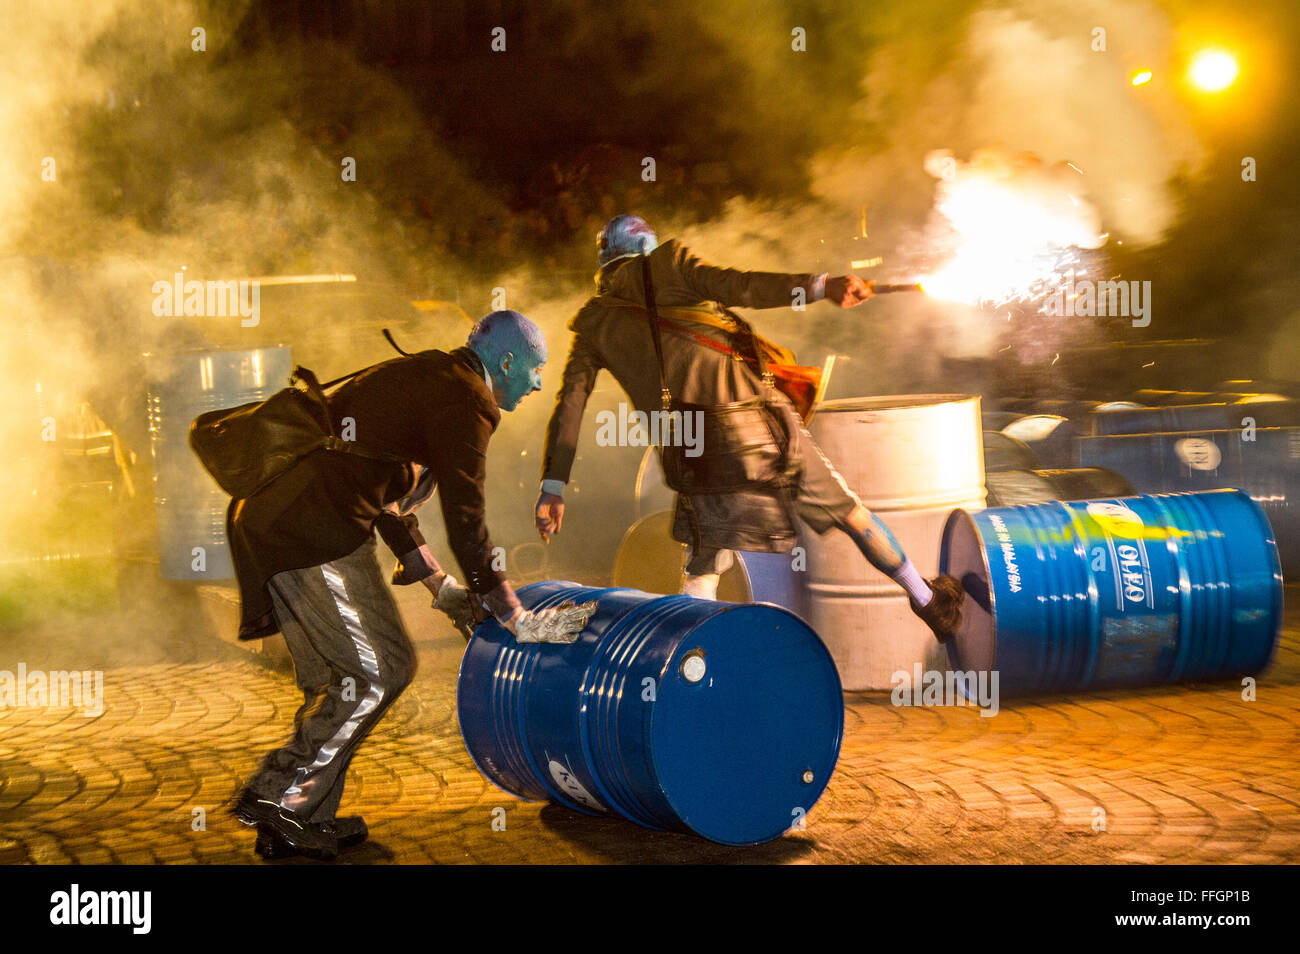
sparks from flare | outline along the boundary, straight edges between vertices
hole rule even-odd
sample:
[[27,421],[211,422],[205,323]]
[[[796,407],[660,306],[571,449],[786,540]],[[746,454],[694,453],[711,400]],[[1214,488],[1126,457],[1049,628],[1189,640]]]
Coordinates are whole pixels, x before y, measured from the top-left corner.
[[964,164],[948,163],[938,185],[935,208],[938,227],[933,230],[931,245],[943,257],[936,267],[918,281],[932,297],[981,306],[1027,303],[1046,298],[1056,287],[1087,276],[1082,250],[1098,248],[1107,238],[1098,231],[1098,216],[1088,201],[1080,196],[1079,170],[1070,163],[1061,163],[1049,170],[1032,157],[1011,157],[988,150]]

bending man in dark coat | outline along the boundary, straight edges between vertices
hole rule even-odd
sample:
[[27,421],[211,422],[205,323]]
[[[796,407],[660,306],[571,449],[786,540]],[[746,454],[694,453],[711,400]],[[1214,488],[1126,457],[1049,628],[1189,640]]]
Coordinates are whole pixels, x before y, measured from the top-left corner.
[[[361,742],[413,678],[416,656],[375,557],[375,529],[398,558],[393,584],[421,583],[434,595],[434,603],[467,636],[479,617],[480,603],[521,641],[570,641],[586,622],[583,609],[524,611],[510,584],[493,565],[494,549],[485,522],[484,480],[488,442],[501,416],[541,386],[540,369],[548,356],[542,331],[517,311],[498,311],[477,322],[465,347],[449,352],[427,351],[377,364],[347,382],[330,397],[330,410],[341,437],[409,464],[329,450],[314,451],[253,497],[232,503],[228,521],[229,538],[242,596],[241,638],[252,639],[283,631],[304,696],[293,741],[268,755],[234,809],[241,822],[258,826],[258,852],[272,857],[300,853],[324,859],[367,836],[366,824],[358,817],[336,818],[349,762]],[[421,536],[413,510],[437,489],[448,538],[466,581],[463,586],[438,565]]]
[[[543,540],[560,530],[564,511],[563,491],[572,467],[585,406],[600,370],[608,369],[623,387],[636,409],[647,414],[661,410],[661,381],[649,320],[643,268],[647,260],[659,314],[689,325],[691,335],[704,335],[721,348],[676,334],[661,334],[665,383],[675,400],[700,405],[721,405],[744,401],[764,393],[766,385],[749,364],[726,353],[736,343],[721,305],[754,308],[788,307],[797,300],[811,302],[826,298],[843,307],[856,306],[872,296],[870,284],[855,276],[748,272],[708,265],[673,239],[660,245],[652,229],[637,216],[623,215],[608,222],[600,237],[596,294],[580,310],[569,325],[574,333],[555,407],[548,424],[536,523]],[[957,624],[962,595],[960,583],[948,575],[925,582],[884,525],[865,507],[818,448],[787,397],[777,392],[773,398],[790,437],[789,452],[803,464],[795,501],[796,515],[820,534],[834,528],[849,535],[869,562],[907,590],[914,611],[943,642]],[[682,593],[715,599],[719,576],[732,564],[731,550],[705,541],[690,551]],[[737,496],[729,514],[712,515],[715,528],[733,524],[733,540],[762,539],[764,527],[752,525],[763,520]]]

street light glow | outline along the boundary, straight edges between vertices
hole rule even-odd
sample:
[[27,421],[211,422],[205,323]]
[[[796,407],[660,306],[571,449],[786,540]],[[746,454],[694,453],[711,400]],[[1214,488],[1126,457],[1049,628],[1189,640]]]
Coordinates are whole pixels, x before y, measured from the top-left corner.
[[1236,59],[1229,53],[1219,50],[1204,50],[1195,56],[1190,65],[1189,76],[1193,85],[1204,92],[1219,92],[1231,85],[1236,79],[1239,69]]

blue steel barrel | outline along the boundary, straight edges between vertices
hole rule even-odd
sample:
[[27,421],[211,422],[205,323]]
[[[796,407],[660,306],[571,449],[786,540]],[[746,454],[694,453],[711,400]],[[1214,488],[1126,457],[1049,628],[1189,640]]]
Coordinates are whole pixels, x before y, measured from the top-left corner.
[[655,596],[634,590],[592,588],[550,580],[520,588],[518,595],[526,608],[539,609],[565,602],[597,600],[598,609],[577,641],[570,645],[520,644],[492,619],[481,625],[467,647],[458,678],[458,718],[467,749],[483,775],[509,793],[530,800],[549,800],[587,814],[615,814],[646,827],[691,832],[721,844],[748,845],[772,840],[801,820],[825,789],[837,761],[843,728],[841,685],[832,658],[814,631],[792,613],[771,605],[713,602],[682,596]]
[[1284,571],[1288,577],[1300,574],[1300,427],[1266,428],[1121,435],[1080,439],[1079,445],[1082,464],[1108,468],[1125,476],[1140,493],[1191,492],[1227,487],[1245,490],[1263,509],[1275,531]]
[[1099,411],[1091,417],[1096,435],[1109,435],[1180,431],[1217,430],[1244,427],[1252,423],[1257,427],[1292,426],[1300,424],[1300,402],[1279,398],[1267,400],[1248,400],[1231,403],[1215,403],[1119,410]]
[[951,664],[956,672],[997,672],[999,692],[1008,695],[1145,685],[1252,675],[1265,668],[1273,653],[1282,619],[1282,577],[1272,529],[1260,506],[1236,489],[1203,493],[1158,495],[992,508],[974,514],[954,510],[943,532],[940,568],[961,580],[966,591],[962,622],[948,645]]
[[154,495],[162,578],[175,580],[228,579],[234,576],[226,533],[226,511],[231,499],[216,484],[189,447],[188,432],[194,418],[207,411],[262,400],[286,386],[293,367],[289,347],[195,350],[147,355],[148,415],[154,471]]
[[1139,403],[1150,406],[1175,406],[1207,403],[1217,401],[1216,392],[1202,392],[1143,389],[1136,392],[1135,399]]
[[737,574],[738,593],[732,596],[730,582],[725,573],[719,585],[718,598],[739,602],[766,602],[787,609],[806,619],[809,613],[809,595],[807,587],[807,573],[794,568],[794,558],[791,553],[769,553],[746,551],[732,551],[735,561],[733,573]]

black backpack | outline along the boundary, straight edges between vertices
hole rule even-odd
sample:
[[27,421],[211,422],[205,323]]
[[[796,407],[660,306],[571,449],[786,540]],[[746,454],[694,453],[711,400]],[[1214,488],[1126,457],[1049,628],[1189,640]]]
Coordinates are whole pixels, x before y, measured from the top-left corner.
[[333,450],[379,460],[406,463],[405,458],[374,450],[336,434],[324,389],[353,378],[367,367],[321,385],[313,372],[298,365],[290,379],[290,386],[259,402],[205,412],[194,420],[189,431],[189,445],[219,486],[237,500],[250,497],[290,469],[300,458],[318,449]]

